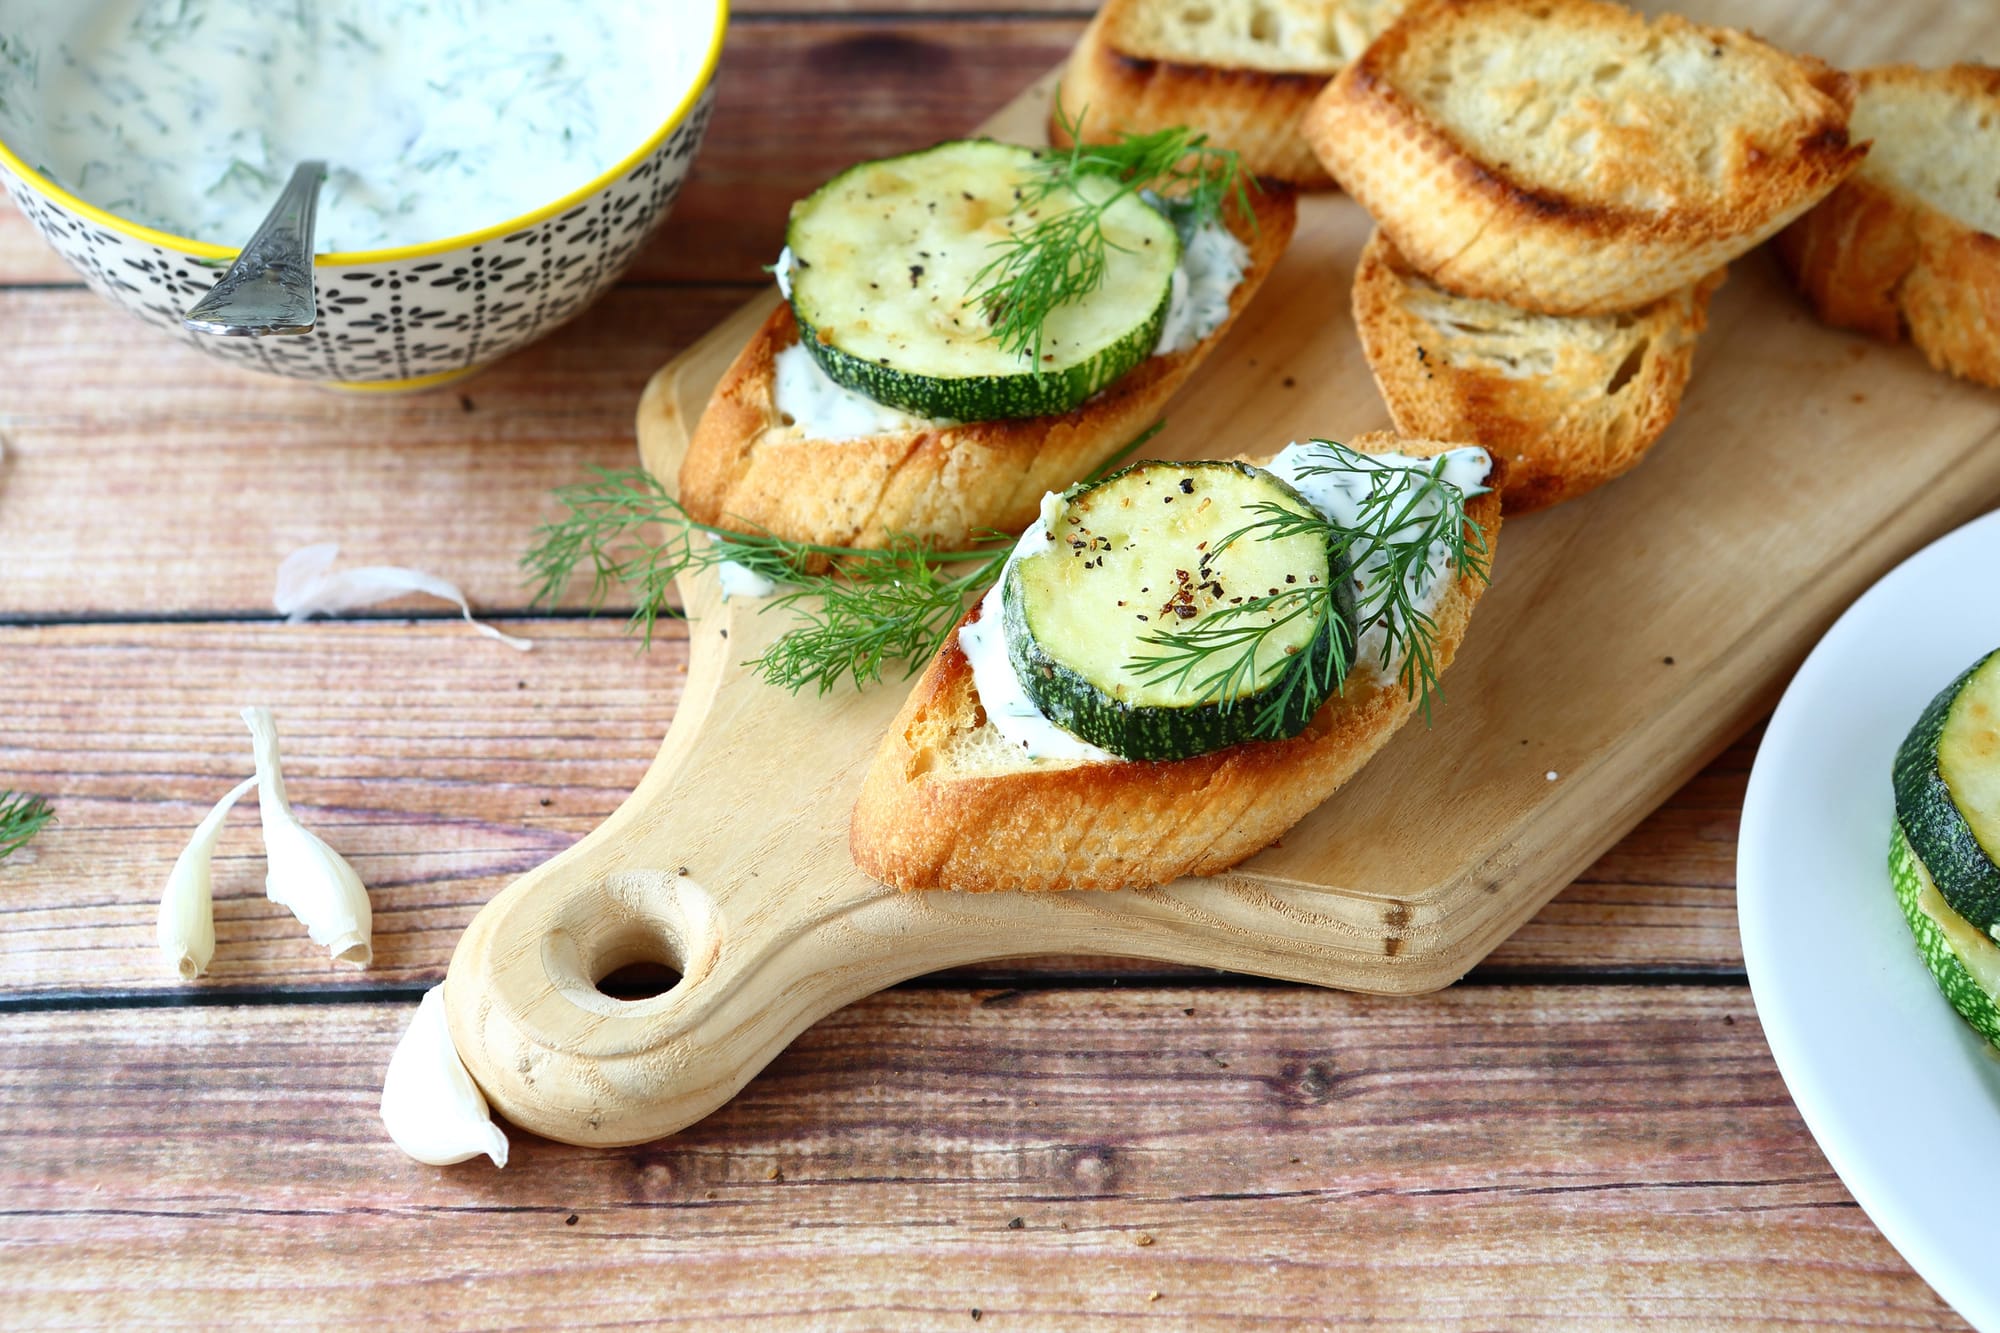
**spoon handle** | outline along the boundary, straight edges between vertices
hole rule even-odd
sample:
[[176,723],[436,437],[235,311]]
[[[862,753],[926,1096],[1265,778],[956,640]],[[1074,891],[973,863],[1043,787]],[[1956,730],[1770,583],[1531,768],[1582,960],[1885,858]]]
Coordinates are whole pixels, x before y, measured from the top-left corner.
[[313,268],[313,246],[317,199],[328,169],[323,161],[305,161],[297,167],[278,200],[229,269],[182,321],[185,329],[204,334],[253,337],[309,333],[313,330],[316,313]]

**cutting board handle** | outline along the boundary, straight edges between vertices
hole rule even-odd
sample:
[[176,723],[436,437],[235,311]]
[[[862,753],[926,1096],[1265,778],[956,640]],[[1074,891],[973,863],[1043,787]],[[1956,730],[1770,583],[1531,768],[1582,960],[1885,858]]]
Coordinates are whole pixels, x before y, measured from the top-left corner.
[[[771,779],[769,755],[796,751],[839,700],[795,699],[760,683],[737,665],[778,620],[723,603],[711,577],[688,586],[693,626],[689,682],[667,738],[646,779],[609,820],[569,851],[510,885],[478,914],[453,955],[444,992],[455,1042],[477,1082],[506,1118],[553,1138],[602,1145],[640,1142],[671,1133],[720,1106],[807,1025],[844,1004],[918,972],[991,951],[936,921],[921,903],[869,882],[844,861],[844,830],[851,792],[829,798],[824,775],[793,788]],[[644,999],[615,998],[597,987],[606,975],[633,963],[662,964],[681,975],[671,989]],[[840,856],[800,855],[837,839]]]

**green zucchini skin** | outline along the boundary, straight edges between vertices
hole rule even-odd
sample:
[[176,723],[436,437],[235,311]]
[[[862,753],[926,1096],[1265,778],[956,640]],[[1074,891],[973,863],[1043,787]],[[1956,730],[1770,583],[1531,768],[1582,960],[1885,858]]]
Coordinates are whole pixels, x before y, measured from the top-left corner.
[[1919,859],[1900,821],[1893,836],[1888,861],[1891,880],[1900,907],[1914,935],[1916,947],[1945,997],[1959,1014],[1988,1041],[2000,1048],[2000,998],[1987,993],[1971,975],[1951,947],[1942,929],[1919,907]]
[[1164,325],[1170,301],[1165,300],[1126,338],[1087,362],[1047,372],[953,378],[917,375],[856,357],[820,340],[818,331],[795,310],[801,338],[829,378],[880,403],[923,417],[969,422],[1034,418],[1068,413],[1148,359]]
[[1057,308],[1044,325],[1044,358],[1040,365],[998,346],[970,293],[974,278],[1007,233],[1017,187],[1041,156],[1031,149],[984,140],[962,140],[849,168],[794,206],[786,238],[793,255],[790,299],[802,342],[831,380],[880,402],[917,415],[961,421],[1033,418],[1069,412],[1143,363],[1157,345],[1171,302],[1173,274],[1181,256],[1179,235],[1165,215],[1134,195],[1110,205],[1103,223],[1109,241],[1106,282],[1090,295]]
[[[1226,701],[1201,702],[1189,691],[1185,703],[1136,703],[1120,699],[1037,638],[1029,622],[1022,561],[1010,563],[1002,589],[1003,630],[1011,662],[1027,693],[1047,718],[1074,735],[1126,760],[1172,761],[1209,753],[1249,740],[1265,700],[1261,690]],[[1072,488],[1064,497],[1064,508],[1095,489],[1115,487],[1152,471],[1177,479],[1253,479],[1259,487],[1258,499],[1284,498],[1305,513],[1317,512],[1297,491],[1265,470],[1236,462],[1140,463],[1092,484]],[[1344,634],[1350,655],[1357,636],[1353,583],[1344,559],[1331,540],[1317,550],[1318,567],[1293,571],[1325,578],[1333,591],[1302,651],[1327,654],[1335,634]],[[1274,740],[1299,734],[1338,685],[1328,689],[1303,688],[1295,691],[1284,707]],[[1217,517],[1216,534],[1228,534],[1257,517],[1244,507]]]
[[2000,671],[2000,649],[1978,660],[1931,701],[1904,740],[1895,758],[1892,777],[1897,815],[1912,850],[1932,875],[1940,893],[1953,910],[1980,929],[1991,932],[2000,921],[2000,871],[1966,819],[1940,769],[1939,750],[1955,702],[1970,683],[1985,672]]

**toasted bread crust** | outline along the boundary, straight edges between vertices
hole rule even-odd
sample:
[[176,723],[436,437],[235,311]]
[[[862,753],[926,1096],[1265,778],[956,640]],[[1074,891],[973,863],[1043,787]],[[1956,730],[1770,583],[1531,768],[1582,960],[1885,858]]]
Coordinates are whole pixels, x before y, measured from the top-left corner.
[[[1731,168],[1727,194],[1709,201],[1691,197],[1648,209],[1589,196],[1581,179],[1569,190],[1526,184],[1506,162],[1482,161],[1424,109],[1399,80],[1422,52],[1438,45],[1461,19],[1520,8],[1526,0],[1434,0],[1407,13],[1327,87],[1303,120],[1305,134],[1338,183],[1366,207],[1413,265],[1456,292],[1544,313],[1567,315],[1629,311],[1689,286],[1775,233],[1834,188],[1867,151],[1848,143],[1846,123],[1853,91],[1846,77],[1810,58],[1793,58],[1744,33],[1696,26],[1671,14],[1656,21],[1650,30],[1678,40],[1697,35],[1722,54],[1781,81],[1811,115],[1775,131],[1784,141],[1778,152],[1749,143]],[[1644,19],[1600,0],[1537,0],[1536,9],[1552,9],[1558,20],[1584,28],[1648,31]],[[1617,156],[1636,147],[1610,138],[1596,151],[1614,173],[1628,164]]]
[[955,549],[992,530],[1018,531],[1032,521],[1043,493],[1071,483],[1113,455],[1156,420],[1165,403],[1227,332],[1283,252],[1296,225],[1296,199],[1288,188],[1275,184],[1250,196],[1255,223],[1233,209],[1229,224],[1251,251],[1244,279],[1232,295],[1229,317],[1197,346],[1172,355],[1152,357],[1081,407],[1061,416],[973,423],[835,442],[809,439],[782,424],[774,404],[774,357],[799,339],[790,305],[779,306],[724,374],[695,429],[679,477],[679,498],[696,520],[823,544],[879,547],[898,534]]
[[[1118,0],[1110,0],[1092,21],[1073,53],[1062,80],[1059,105],[1078,120],[1086,142],[1113,142],[1120,132],[1146,133],[1181,125],[1207,133],[1214,144],[1236,151],[1244,168],[1261,177],[1309,189],[1328,189],[1334,182],[1300,131],[1300,120],[1332,77],[1330,73],[1275,71],[1197,64],[1135,54],[1117,47],[1110,35]],[[1065,147],[1074,142],[1061,120],[1052,115],[1049,132],[1052,144]]]
[[[1344,693],[1325,704],[1304,733],[1288,740],[1249,742],[1187,760],[1032,767],[993,775],[953,777],[939,773],[939,744],[984,723],[969,666],[954,634],[926,669],[891,725],[865,779],[851,823],[850,850],[859,868],[896,888],[974,891],[1108,889],[1147,886],[1226,869],[1267,846],[1323,801],[1384,745],[1417,706],[1397,683],[1357,671]],[[1466,576],[1446,594],[1436,614],[1438,670],[1451,662],[1484,585]],[[1352,441],[1356,447],[1430,454],[1453,446],[1374,434]],[[1500,527],[1500,497],[1488,493],[1467,506],[1492,547]]]
[[[1711,296],[1727,276],[1724,270],[1629,315],[1580,318],[1524,315],[1487,303],[1460,302],[1424,280],[1378,229],[1364,248],[1353,287],[1353,309],[1363,349],[1399,432],[1406,435],[1479,444],[1507,462],[1504,507],[1510,517],[1574,498],[1634,467],[1676,415]],[[1481,355],[1481,340],[1433,323],[1421,306],[1440,305],[1445,314],[1516,329],[1526,350],[1547,360],[1546,370],[1526,374]],[[1578,327],[1548,331],[1551,322]]]
[[[1783,263],[1820,320],[1892,343],[1906,333],[1933,367],[1988,386],[2000,387],[2000,237],[1963,222],[1893,183],[1884,160],[1852,175],[1828,198],[1781,234],[1776,247]],[[1857,73],[1862,96],[1920,85],[1943,90],[1990,115],[2000,113],[2000,70],[1974,64],[1927,71],[1899,65]]]

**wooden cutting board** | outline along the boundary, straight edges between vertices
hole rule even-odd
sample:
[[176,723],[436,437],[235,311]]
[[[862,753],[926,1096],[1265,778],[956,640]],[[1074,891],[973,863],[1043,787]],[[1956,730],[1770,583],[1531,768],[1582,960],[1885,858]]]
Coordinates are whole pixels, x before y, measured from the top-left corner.
[[[636,793],[594,834],[502,892],[469,927],[450,964],[445,995],[457,1049],[497,1110],[514,1123],[568,1143],[619,1145],[666,1135],[717,1109],[802,1030],[833,1009],[913,975],[976,961],[1054,952],[1133,955],[1380,993],[1426,992],[1456,980],[1769,707],[1788,672],[1847,602],[1906,553],[2000,500],[2000,395],[1934,375],[1911,350],[1880,347],[1816,326],[1763,254],[1740,260],[1717,300],[1682,415],[1638,472],[1580,501],[1505,524],[1490,589],[1450,672],[1434,729],[1411,724],[1358,777],[1275,846],[1227,875],[1138,892],[1036,895],[895,894],[856,872],[847,853],[848,811],[903,686],[794,697],[756,681],[743,666],[786,626],[788,613],[722,601],[712,576],[691,577],[682,589],[692,621],[690,679],[662,750]],[[1149,453],[1169,458],[1264,453],[1307,435],[1344,437],[1389,424],[1348,318],[1348,281],[1370,223],[1350,199],[1306,198],[1295,243],[1228,340],[1178,397]],[[722,371],[772,306],[759,298],[657,374],[640,408],[644,463],[672,486],[690,429]],[[611,999],[594,982],[634,961],[666,964],[683,980],[649,1000]],[[1027,91],[988,125],[997,137],[1037,142],[1053,79]],[[1847,42],[1849,59],[1875,58],[1883,33],[1835,21],[1807,35]]]

